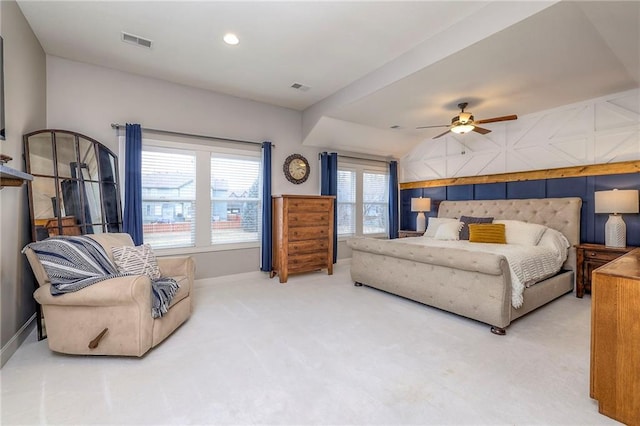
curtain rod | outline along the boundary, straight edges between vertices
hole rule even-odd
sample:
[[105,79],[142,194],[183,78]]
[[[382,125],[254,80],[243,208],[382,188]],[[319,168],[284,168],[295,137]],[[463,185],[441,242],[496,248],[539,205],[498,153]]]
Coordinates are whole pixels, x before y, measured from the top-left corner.
[[[168,135],[178,136],[182,136],[213,140],[232,142],[256,145],[261,145],[261,142],[250,141],[244,140],[234,139],[219,137],[204,135],[194,134],[179,132],[147,128],[141,128],[141,130],[156,133]],[[118,130],[126,126],[112,122],[111,127],[114,129]],[[276,147],[272,144],[272,148]]]
[[[373,159],[369,158],[352,156],[336,153],[339,157],[352,159],[359,160],[369,161],[374,162],[378,162],[387,164],[391,161],[393,161],[393,159],[387,160]],[[320,158],[320,152],[317,157]]]

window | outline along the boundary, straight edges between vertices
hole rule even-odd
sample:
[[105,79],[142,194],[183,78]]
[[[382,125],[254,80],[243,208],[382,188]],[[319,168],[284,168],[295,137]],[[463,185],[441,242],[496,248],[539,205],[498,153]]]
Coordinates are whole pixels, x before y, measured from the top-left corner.
[[388,189],[388,173],[365,172],[363,174],[363,234],[376,234],[387,233],[388,229],[388,204],[389,200]]
[[338,187],[336,208],[337,210],[337,229],[338,235],[355,235],[356,231],[356,172],[353,170],[338,170]]
[[227,248],[240,244],[258,245],[261,237],[261,186],[260,177],[261,163],[259,147],[247,150],[223,145],[204,144],[149,140],[145,139],[143,143],[142,163],[143,219],[144,241],[156,248],[203,248],[210,247]]
[[155,248],[178,247],[195,247],[195,184],[196,180],[195,153],[190,151],[153,147],[144,147],[142,154],[142,194],[143,228],[144,241]]
[[338,236],[363,235],[385,235],[388,231],[388,185],[389,173],[386,167],[382,167],[368,163],[364,164],[344,162],[339,159],[338,174],[337,219],[337,228]]
[[221,155],[212,152],[211,157],[211,230],[211,243],[215,244],[254,241],[259,241],[261,224],[260,201],[260,159],[254,157]]

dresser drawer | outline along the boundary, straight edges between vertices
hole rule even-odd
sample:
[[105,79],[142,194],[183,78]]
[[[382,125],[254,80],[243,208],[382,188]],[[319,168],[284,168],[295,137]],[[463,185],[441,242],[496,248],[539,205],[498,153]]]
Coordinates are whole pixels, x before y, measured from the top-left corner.
[[318,239],[327,239],[330,231],[327,226],[310,226],[308,227],[291,228],[289,231],[289,241],[296,241]]
[[327,212],[331,211],[332,200],[322,199],[290,199],[288,202],[288,213],[290,214],[303,211],[306,212]]
[[585,259],[599,260],[606,263],[617,258],[621,256],[621,253],[607,252],[585,249],[584,254]]
[[325,226],[329,224],[329,212],[315,212],[309,213],[305,212],[303,213],[290,213],[288,217],[289,225],[291,227],[309,226],[320,225],[325,225]]
[[308,271],[325,268],[327,267],[327,252],[319,252],[317,253],[290,255],[287,262],[289,272],[299,272]]
[[310,253],[317,252],[321,251],[326,253],[329,247],[329,241],[325,238],[326,239],[310,240],[306,240],[294,242],[290,242],[288,245],[288,254],[293,255],[304,253]]

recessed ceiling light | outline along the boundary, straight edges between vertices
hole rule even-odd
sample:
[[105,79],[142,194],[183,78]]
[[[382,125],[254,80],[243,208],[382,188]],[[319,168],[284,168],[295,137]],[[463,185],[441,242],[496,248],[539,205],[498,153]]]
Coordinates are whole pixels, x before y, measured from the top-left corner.
[[231,33],[226,33],[223,38],[224,42],[230,45],[236,45],[239,43],[239,39],[235,34]]

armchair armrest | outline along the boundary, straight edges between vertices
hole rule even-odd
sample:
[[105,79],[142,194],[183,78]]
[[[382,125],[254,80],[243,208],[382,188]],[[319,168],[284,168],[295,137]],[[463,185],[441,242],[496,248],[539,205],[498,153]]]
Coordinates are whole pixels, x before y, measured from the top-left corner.
[[151,309],[151,282],[148,276],[144,275],[137,275],[135,276],[127,276],[108,279],[86,287],[78,291],[55,296],[51,295],[51,284],[48,283],[39,287],[34,293],[34,297],[39,304],[43,305],[80,306],[115,306],[129,304],[134,304],[144,307],[148,307],[149,313]]
[[177,256],[175,257],[163,257],[157,258],[158,266],[163,277],[187,276],[192,282],[195,277],[195,263],[192,257],[188,256]]

